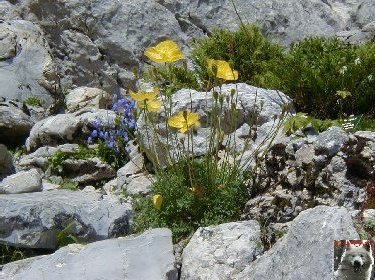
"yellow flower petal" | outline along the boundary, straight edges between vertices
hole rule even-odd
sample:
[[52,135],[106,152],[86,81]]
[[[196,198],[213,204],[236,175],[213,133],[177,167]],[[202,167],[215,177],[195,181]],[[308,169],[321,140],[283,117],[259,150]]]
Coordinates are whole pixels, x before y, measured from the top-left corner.
[[184,127],[185,119],[183,115],[183,112],[179,112],[178,115],[173,116],[168,119],[168,125],[174,128],[180,128]]
[[237,80],[238,78],[238,71],[234,70],[230,67],[229,63],[223,60],[218,60],[208,59],[207,62],[208,68],[212,70],[213,71],[214,69],[212,68],[216,67],[216,72],[215,74],[217,78],[220,78],[226,80]]
[[199,125],[199,116],[197,113],[183,112],[179,112],[177,115],[173,116],[168,119],[168,125],[171,127],[179,129],[180,133],[185,133],[190,127],[195,125]]
[[144,96],[141,95],[130,90],[129,89],[129,94],[133,100],[134,99],[135,101],[139,101],[137,102],[145,100]]
[[187,126],[189,127],[197,123],[199,119],[199,115],[196,113],[188,113],[187,116]]
[[158,100],[148,100],[150,101],[146,101],[146,110],[153,112],[157,112],[160,108],[161,106],[161,102]]
[[154,62],[158,63],[173,62],[179,60],[183,58],[182,53],[178,47],[176,43],[170,40],[167,40],[160,43],[153,47],[147,48],[144,54],[148,57],[148,58]]
[[159,212],[160,210],[162,205],[163,199],[164,198],[160,195],[154,195],[152,199],[153,204],[156,210],[157,209]]
[[152,92],[140,91],[138,93],[132,92],[134,91],[129,90],[129,94],[131,97],[133,99],[138,102],[139,102],[147,100],[151,100],[156,99],[157,93],[158,95],[159,89],[156,87],[154,87]]

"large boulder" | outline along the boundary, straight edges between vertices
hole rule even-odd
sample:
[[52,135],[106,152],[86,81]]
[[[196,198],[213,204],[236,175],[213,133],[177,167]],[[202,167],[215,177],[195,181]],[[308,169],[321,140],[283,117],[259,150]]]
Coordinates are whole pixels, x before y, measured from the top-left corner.
[[273,279],[306,280],[310,279],[329,280],[333,279],[333,240],[354,239],[360,239],[354,227],[351,216],[344,207],[337,207],[319,206],[303,212],[293,221],[287,234],[262,256],[252,263],[247,267],[233,279],[239,279],[264,280]]
[[60,114],[53,116],[51,116],[43,120],[36,123],[30,131],[30,135],[26,142],[26,148],[30,151],[42,146],[50,145],[50,146],[67,143],[87,143],[87,138],[93,127],[93,122],[96,120],[100,121],[104,127],[109,126],[113,124],[116,116],[113,111],[101,109],[89,109],[85,110],[81,110],[75,113],[69,114]]
[[[280,42],[286,45],[309,36],[332,36],[339,31],[349,29],[357,29],[358,25],[366,23],[374,19],[373,4],[372,0],[364,1],[357,0],[351,1],[329,1],[311,0],[307,1],[295,0],[288,1],[278,0],[265,1],[261,0],[246,2],[226,0],[222,1],[217,0],[211,1],[187,0],[171,1],[173,0],[158,0],[158,2],[165,6],[176,15],[187,33],[197,28],[201,33],[210,32],[214,28],[236,29],[242,21],[249,24],[253,23],[257,23],[265,33],[276,39]],[[195,31],[194,35],[200,34]]]
[[213,280],[220,279],[231,279],[245,268],[251,262],[259,256],[263,250],[261,240],[261,234],[259,224],[255,221],[245,221],[241,222],[236,222],[201,228],[197,230],[183,251],[182,260],[181,280],[186,280],[193,279],[197,280],[209,279]]
[[13,194],[20,193],[37,192],[42,190],[42,179],[40,173],[36,169],[32,169],[27,171],[21,171],[13,175],[8,176],[0,182],[0,194]]
[[175,262],[173,252],[171,233],[169,229],[154,229],[141,234],[143,235],[100,241],[86,245],[74,244],[69,245],[60,249],[51,255],[36,257],[6,264],[0,272],[0,279],[17,280],[26,279],[31,280],[50,279],[73,280],[97,280],[102,279],[121,280],[123,279],[134,280],[138,279],[157,280],[163,279],[168,280],[178,280],[178,273],[174,266]]
[[11,20],[7,21],[0,21],[0,84],[2,85],[0,89],[0,96],[10,99],[17,99],[21,101],[25,100],[30,97],[35,97],[42,101],[43,105],[47,107],[53,103],[53,97],[49,94],[55,89],[56,77],[51,55],[51,51],[41,29],[35,24],[31,22],[23,20]]
[[126,203],[122,203],[118,197],[103,195],[94,191],[83,191],[53,190],[43,192],[33,193],[0,195],[0,242],[14,246],[34,248],[55,248],[57,244],[57,234],[62,230],[69,226],[72,234],[81,242],[89,242],[126,235],[130,232],[131,206]]
[[375,172],[375,132],[365,131],[359,131],[353,134],[344,131],[338,127],[331,127],[330,129],[317,135],[311,135],[295,138],[293,135],[287,143],[276,143],[271,146],[255,176],[257,184],[258,195],[250,200],[246,205],[243,218],[250,219],[266,218],[269,222],[284,222],[292,220],[302,211],[317,205],[344,206],[349,209],[355,210],[364,206],[369,202],[371,206],[371,193],[369,189],[373,183]]
[[[278,91],[259,88],[242,83],[236,84],[226,84],[219,88],[215,88],[208,92],[199,92],[189,89],[181,89],[171,96],[170,109],[173,115],[183,111],[192,111],[199,114],[200,127],[194,132],[193,151],[195,156],[200,156],[208,152],[211,135],[212,118],[220,118],[220,123],[223,134],[221,146],[238,154],[246,146],[250,155],[257,147],[269,145],[267,139],[272,139],[272,135],[278,135],[277,126],[287,113],[294,113],[294,108],[291,99],[284,94]],[[166,128],[166,114],[162,107],[155,122],[152,126],[140,118],[138,122],[138,130],[144,150],[151,159],[163,165],[167,162],[168,157],[172,158],[179,154],[178,150],[184,140],[187,146],[187,136],[175,137],[171,128]],[[223,98],[222,109],[219,100],[216,104],[213,95],[217,91]],[[211,114],[216,111],[216,115]]]
[[[25,110],[19,106],[14,102],[0,102],[0,142],[6,145],[12,146],[21,145],[25,143],[26,138],[27,138],[34,123],[33,122],[28,114],[26,114]],[[0,69],[1,72],[1,66]]]
[[98,109],[105,109],[111,104],[112,100],[110,96],[107,92],[100,89],[94,88],[84,87],[80,87],[71,91],[65,96],[65,100],[67,109],[67,112],[72,113],[79,110],[84,108],[89,109],[89,108]]
[[48,39],[54,50],[55,58],[58,62],[61,84],[65,87],[71,88],[82,86],[99,87],[113,94],[118,93],[122,87],[134,86],[134,78],[131,72],[132,67],[139,67],[143,54],[144,49],[155,43],[168,38],[182,42],[186,37],[181,31],[180,26],[173,13],[169,12],[166,8],[154,1],[139,0],[121,1],[89,1],[75,0],[71,1],[37,0],[25,1],[21,4],[25,17],[34,22],[38,22],[47,35]]

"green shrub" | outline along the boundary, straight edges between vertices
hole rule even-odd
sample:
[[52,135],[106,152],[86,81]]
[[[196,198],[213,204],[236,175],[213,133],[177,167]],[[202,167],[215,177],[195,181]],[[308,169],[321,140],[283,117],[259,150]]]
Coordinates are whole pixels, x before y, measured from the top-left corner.
[[161,195],[162,201],[160,210],[157,209],[149,198],[138,198],[135,209],[139,213],[135,216],[134,223],[134,231],[140,232],[150,227],[167,227],[172,230],[174,241],[178,241],[192,233],[199,227],[222,223],[232,221],[239,219],[242,210],[249,197],[249,193],[248,188],[245,183],[246,179],[240,171],[232,167],[224,166],[217,166],[215,161],[207,157],[201,159],[186,159],[179,162],[163,171],[157,173],[157,178],[152,187],[152,195]]
[[42,101],[35,97],[31,97],[27,98],[24,102],[26,104],[32,106],[42,106]]
[[366,113],[374,115],[375,93],[375,43],[370,43],[359,46],[350,46],[335,38],[309,38],[292,46],[290,52],[270,67],[263,77],[263,86],[275,88],[284,92],[293,98],[298,110],[308,113],[318,118],[341,118],[345,115]]
[[65,160],[70,159],[78,160],[81,159],[86,159],[96,157],[100,158],[104,162],[108,163],[113,167],[117,169],[123,166],[128,160],[128,155],[123,153],[122,154],[118,154],[112,149],[105,145],[103,142],[99,141],[95,147],[91,148],[85,146],[81,146],[76,150],[72,152],[67,153],[60,150],[56,151],[48,160],[50,169],[57,174],[61,174],[63,171],[63,164]]
[[164,65],[160,65],[150,68],[145,72],[144,77],[147,81],[151,81],[157,85],[165,94],[167,96],[171,95],[182,88],[186,88],[199,90],[200,88],[195,72],[187,68],[186,63],[184,63],[181,65],[170,64]]
[[10,262],[13,262],[24,259],[29,258],[40,255],[49,254],[53,253],[53,250],[48,249],[28,248],[20,248],[11,246],[4,244],[0,244],[0,266]]
[[282,48],[276,44],[273,43],[262,35],[259,28],[254,25],[248,26],[242,25],[237,31],[233,32],[226,30],[214,30],[209,38],[197,39],[192,45],[192,52],[191,57],[195,65],[196,72],[205,87],[211,87],[212,79],[207,64],[207,59],[215,59],[229,61],[234,69],[240,72],[238,82],[244,82],[255,85],[261,84],[265,71],[276,61],[282,58]]
[[322,120],[314,118],[303,113],[297,113],[296,115],[290,118],[284,122],[283,127],[283,132],[287,134],[290,134],[295,132],[299,130],[303,130],[307,128],[309,126],[316,132],[321,132],[327,129],[331,126],[335,125],[340,126],[340,124],[338,121],[328,120]]

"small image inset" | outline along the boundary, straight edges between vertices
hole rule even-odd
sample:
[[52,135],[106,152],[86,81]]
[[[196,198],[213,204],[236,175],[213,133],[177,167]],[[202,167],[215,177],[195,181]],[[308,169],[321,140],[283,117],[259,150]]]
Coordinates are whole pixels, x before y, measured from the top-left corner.
[[334,240],[334,280],[375,280],[374,276],[375,272],[373,268],[374,264],[374,242],[369,240]]

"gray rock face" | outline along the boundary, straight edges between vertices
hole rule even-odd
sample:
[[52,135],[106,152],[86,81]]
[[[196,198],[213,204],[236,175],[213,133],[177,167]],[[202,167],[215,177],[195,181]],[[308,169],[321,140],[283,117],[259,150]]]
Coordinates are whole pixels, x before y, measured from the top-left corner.
[[347,133],[340,128],[338,127],[332,127],[328,129],[328,130],[321,133],[317,136],[314,147],[316,154],[327,154],[330,156],[332,156],[338,153],[341,148],[349,139]]
[[179,24],[174,15],[161,5],[153,1],[138,0],[126,1],[84,1],[80,0],[66,1],[47,1],[33,0],[24,2],[22,6],[27,18],[40,24],[54,48],[55,56],[58,62],[62,85],[70,88],[81,86],[99,87],[111,93],[119,93],[121,86],[133,86],[133,75],[129,72],[133,66],[138,67],[143,54],[144,49],[155,43],[167,38],[173,39],[181,42],[186,36],[182,33]]
[[0,36],[1,40],[0,49],[0,83],[2,86],[0,90],[0,96],[10,99],[17,99],[22,101],[30,97],[35,97],[41,100],[45,106],[51,105],[53,99],[49,92],[53,92],[56,78],[48,44],[43,36],[42,31],[38,26],[28,21],[20,20],[11,20],[9,21],[0,22]]
[[317,136],[304,137],[281,144],[274,144],[267,154],[263,164],[263,171],[258,172],[256,181],[259,182],[258,188],[266,191],[248,202],[244,213],[243,219],[257,219],[262,217],[274,222],[284,222],[292,220],[302,211],[315,205],[345,206],[349,209],[355,210],[371,198],[367,188],[372,184],[375,170],[375,133],[370,131],[364,132],[356,132],[354,135],[343,131],[337,127],[333,127]]
[[5,145],[1,144],[0,145],[0,183],[1,181],[1,180],[11,174],[15,173],[15,167],[14,167],[12,155],[10,154]]
[[71,154],[79,149],[79,144],[64,144],[56,147],[52,147],[46,146],[38,148],[35,152],[25,155],[21,156],[16,163],[19,170],[27,170],[34,167],[42,169],[46,169],[48,164],[48,160],[59,150],[67,154]]
[[0,19],[3,20],[11,20],[18,19],[19,17],[19,11],[16,10],[16,6],[7,1],[1,1],[0,4]]
[[[278,133],[275,129],[281,115],[285,108],[289,108],[289,112],[294,112],[293,105],[291,99],[284,94],[280,92],[258,88],[242,83],[236,84],[225,84],[220,89],[216,88],[212,90],[221,93],[224,98],[222,110],[220,112],[220,104],[215,105],[212,92],[199,92],[188,89],[182,89],[172,95],[171,107],[172,114],[176,114],[185,110],[195,112],[199,114],[200,127],[194,135],[193,146],[194,144],[194,155],[198,156],[206,153],[208,149],[211,135],[211,111],[218,110],[217,116],[220,116],[221,128],[224,134],[223,143],[228,149],[239,150],[245,145],[256,147],[262,145],[263,140],[273,134]],[[158,115],[158,119],[155,124],[156,129],[149,126],[140,118],[138,122],[138,128],[144,150],[150,158],[163,164],[168,161],[167,154],[170,158],[179,153],[175,150],[180,145],[179,141],[185,141],[185,146],[187,142],[186,135],[181,137],[177,140],[170,128],[166,129],[165,124],[165,114],[162,108]],[[247,125],[252,127],[256,126],[257,133],[251,130],[242,128]],[[233,101],[230,101],[232,89],[236,92],[233,97]],[[236,112],[233,110],[232,105],[235,106]],[[158,135],[154,134],[157,130]],[[237,117],[233,116],[238,113]],[[236,143],[235,147],[232,143]]]
[[232,279],[241,279],[262,280],[277,279],[300,280],[331,280],[333,277],[333,240],[352,239],[359,239],[358,235],[355,229],[350,215],[344,207],[335,207],[319,206],[303,212],[293,221],[287,234],[280,240],[267,252],[254,262],[249,265],[246,269]]
[[[308,36],[333,36],[338,31],[346,29],[351,29],[355,26],[360,24],[367,23],[374,18],[373,13],[373,4],[371,0],[365,1],[353,0],[355,1],[322,1],[316,0],[304,1],[296,0],[288,1],[276,0],[266,1],[259,0],[248,2],[234,1],[238,12],[244,22],[249,24],[257,22],[265,33],[287,45],[294,41],[298,41]],[[190,31],[197,26],[201,31],[209,31],[215,28],[225,28],[234,29],[239,25],[240,21],[230,0],[218,1],[180,0],[179,1],[165,0],[159,0],[157,1],[179,16],[180,23],[184,23],[185,30]],[[358,19],[352,15],[360,15]]]
[[14,194],[0,195],[0,238],[1,242],[11,245],[23,247],[38,248],[56,248],[56,235],[70,224],[74,224],[71,234],[75,236],[80,242],[89,242],[126,235],[130,232],[131,206],[128,204],[120,202],[118,197],[110,196],[104,196],[96,192],[73,191],[63,190],[53,190],[44,192],[21,194]]
[[32,169],[28,171],[21,171],[13,175],[8,176],[0,182],[0,194],[15,194],[20,193],[37,192],[42,190],[42,179],[40,173],[36,169]]
[[96,119],[101,121],[104,125],[107,124],[113,123],[115,118],[115,113],[112,111],[100,109],[89,109],[87,110],[82,110],[73,114],[60,114],[53,116],[51,116],[35,124],[31,130],[30,135],[26,142],[26,148],[30,151],[42,146],[48,145],[52,146],[57,144],[86,142],[87,138],[91,131],[92,124]]
[[67,112],[72,113],[84,108],[87,109],[91,108],[94,109],[105,109],[111,104],[112,100],[109,94],[105,91],[95,88],[84,87],[80,87],[75,89],[68,93],[65,97],[67,109]]
[[246,221],[242,222],[236,222],[201,228],[197,230],[183,251],[182,260],[181,280],[188,280],[193,279],[197,280],[210,279],[214,280],[219,279],[223,280],[226,279],[230,280],[241,271],[261,253],[263,249],[261,245],[260,232],[259,224],[255,221]]
[[87,159],[78,159],[80,160],[69,159],[65,160],[62,164],[62,169],[61,173],[66,174],[66,177],[71,179],[73,181],[82,184],[90,183],[98,181],[105,179],[110,179],[116,176],[116,171],[108,164],[102,161],[98,158],[91,158]]
[[[30,116],[25,113],[23,109],[19,108],[16,103],[10,102],[0,102],[0,142],[9,145],[13,145],[24,144],[25,139],[27,138],[33,125],[33,121],[31,120]],[[1,66],[0,69],[1,72]]]
[[16,280],[27,279],[31,280],[50,279],[73,280],[102,280],[106,279],[119,280],[125,279],[132,280],[140,279],[155,280],[165,279],[166,280],[177,280],[178,278],[176,269],[174,267],[174,261],[171,233],[168,229],[154,229],[144,233],[139,236],[114,239],[96,242],[86,245],[72,244],[62,248],[50,255],[23,260],[5,265],[2,273],[4,277],[9,280]]

